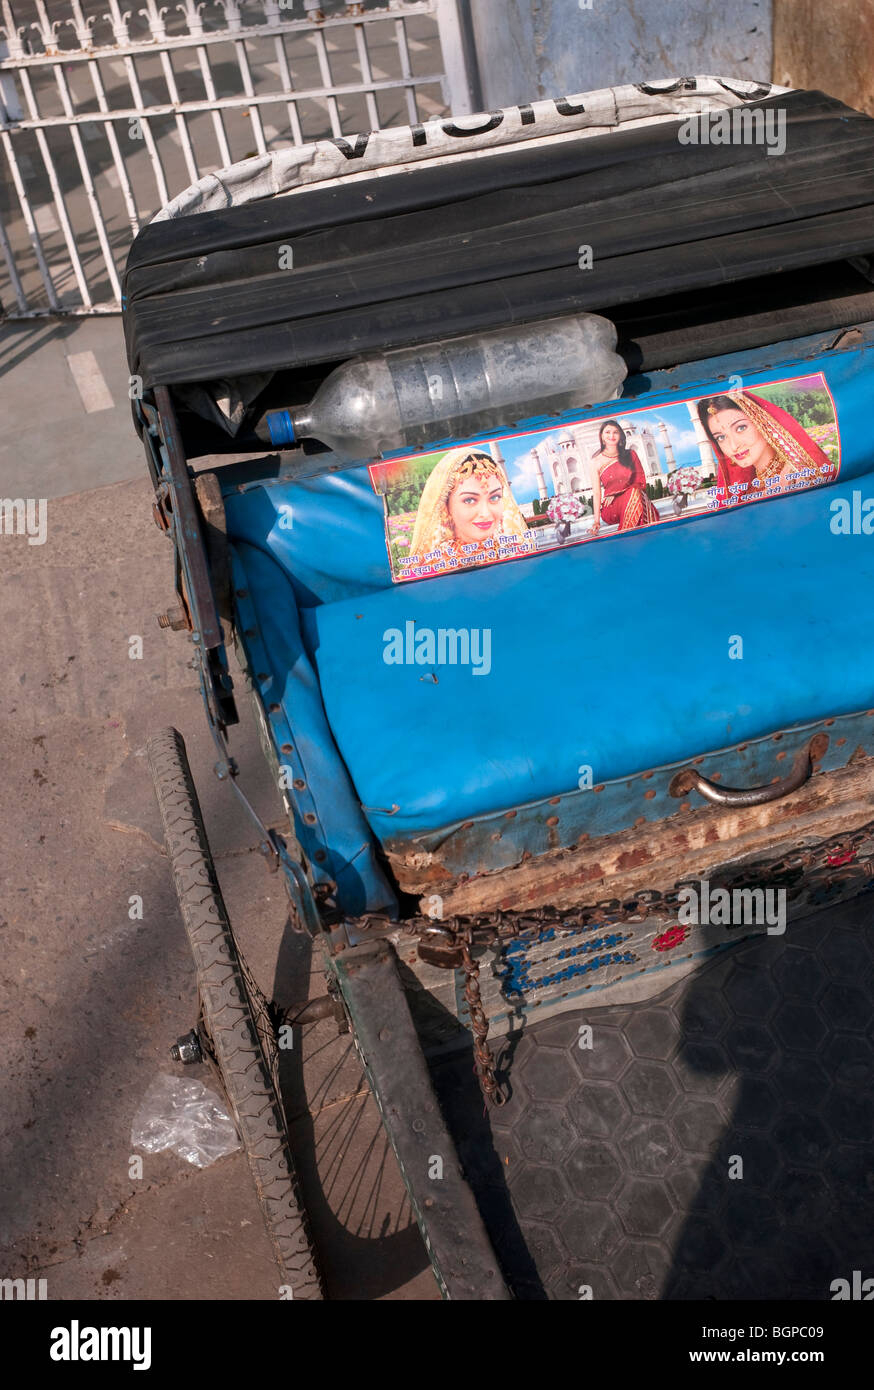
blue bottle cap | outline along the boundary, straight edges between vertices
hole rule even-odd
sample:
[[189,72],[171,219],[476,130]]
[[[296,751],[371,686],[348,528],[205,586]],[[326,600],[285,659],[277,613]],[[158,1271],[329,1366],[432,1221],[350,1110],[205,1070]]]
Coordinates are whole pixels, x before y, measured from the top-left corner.
[[290,410],[267,412],[266,420],[272,444],[277,447],[293,445],[297,443]]

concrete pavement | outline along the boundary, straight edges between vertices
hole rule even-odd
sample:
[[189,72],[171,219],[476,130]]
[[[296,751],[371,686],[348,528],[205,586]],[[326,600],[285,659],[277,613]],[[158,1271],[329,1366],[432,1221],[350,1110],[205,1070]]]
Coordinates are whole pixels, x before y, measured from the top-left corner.
[[[159,632],[154,616],[172,596],[171,550],[152,523],[144,460],[130,424],[120,322],[108,318],[68,324],[7,325],[0,332],[0,397],[5,425],[0,460],[1,495],[48,499],[46,544],[30,546],[26,536],[0,534],[0,732],[4,771],[0,809],[0,1037],[8,1065],[0,1114],[0,1277],[46,1276],[49,1298],[276,1298],[279,1282],[242,1152],[199,1171],[170,1155],[145,1156],[142,1179],[131,1178],[131,1119],[155,1075],[175,1070],[167,1048],[196,1021],[193,968],[175,902],[142,746],[149,732],[172,722],[185,736],[230,913],[263,986],[286,1002],[305,996],[311,967],[304,941],[287,933],[284,895],[257,855],[249,826],[212,772],[214,759],[184,635]],[[349,1041],[326,1021],[304,1029],[284,1076],[309,1207],[334,1298],[437,1298],[437,1292],[397,1168]],[[249,792],[268,821],[282,816],[243,700],[243,724],[232,736]],[[67,359],[92,353],[111,398],[111,408],[88,411]],[[131,895],[143,898],[143,920],[129,917]],[[131,636],[143,637],[143,657],[131,659]]]

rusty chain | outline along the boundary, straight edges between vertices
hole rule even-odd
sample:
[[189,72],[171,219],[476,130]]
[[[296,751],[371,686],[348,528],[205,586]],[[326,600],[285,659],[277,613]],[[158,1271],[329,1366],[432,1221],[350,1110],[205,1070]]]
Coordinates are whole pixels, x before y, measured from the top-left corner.
[[[464,996],[469,1010],[476,1074],[486,1103],[499,1107],[508,1099],[496,1078],[494,1056],[488,1042],[489,1021],[482,1004],[479,977],[479,963],[473,956],[473,945],[489,945],[528,934],[538,935],[550,927],[571,931],[604,920],[610,909],[621,907],[617,901],[598,905],[595,909],[561,910],[546,906],[520,912],[501,910],[469,916],[457,915],[444,919],[414,917],[402,924],[406,934],[419,936],[421,956],[437,964],[462,968],[465,976]],[[442,937],[445,945],[422,949],[422,942],[435,937]]]
[[[447,968],[461,968],[465,975],[464,995],[470,1014],[476,1072],[486,1102],[499,1107],[507,1100],[495,1077],[495,1059],[488,1043],[489,1021],[482,1004],[478,963],[473,954],[474,946],[486,946],[553,928],[568,932],[602,925],[639,922],[652,917],[675,921],[680,893],[686,884],[698,884],[699,878],[677,881],[672,891],[644,890],[625,902],[614,898],[583,907],[562,909],[546,906],[520,911],[498,910],[468,915],[456,914],[444,919],[418,915],[397,923],[382,912],[355,919],[359,928],[391,929],[419,939],[419,953],[422,959]],[[843,887],[849,879],[857,879],[857,892],[870,884],[874,870],[874,826],[868,825],[810,846],[801,847],[777,860],[763,861],[721,878],[721,885],[729,888],[766,875],[769,885],[786,888],[791,905],[802,900],[825,905],[836,886]]]
[[462,960],[462,968],[465,973],[465,997],[469,1010],[474,1041],[473,1046],[476,1072],[483,1095],[487,1102],[497,1106],[504,1104],[507,1095],[497,1086],[494,1057],[488,1043],[489,1021],[482,1007],[479,979],[479,964],[473,959],[473,929],[469,924],[460,935]]

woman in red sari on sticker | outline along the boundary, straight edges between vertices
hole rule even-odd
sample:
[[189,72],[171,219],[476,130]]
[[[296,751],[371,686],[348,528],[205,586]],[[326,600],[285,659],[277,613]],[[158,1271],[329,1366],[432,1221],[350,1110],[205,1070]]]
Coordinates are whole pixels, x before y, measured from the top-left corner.
[[594,521],[589,534],[597,534],[602,523],[618,525],[620,532],[659,521],[657,512],[646,491],[645,474],[637,453],[627,445],[625,433],[618,421],[611,419],[602,424],[599,434],[600,447],[593,458],[593,491]]

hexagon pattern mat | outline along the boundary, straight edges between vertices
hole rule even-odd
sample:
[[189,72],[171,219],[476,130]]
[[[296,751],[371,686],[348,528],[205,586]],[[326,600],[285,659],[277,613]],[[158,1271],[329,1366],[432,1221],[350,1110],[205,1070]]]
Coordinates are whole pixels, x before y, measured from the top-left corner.
[[[485,1115],[469,1052],[434,1067],[435,1084],[508,1282],[519,1299],[610,1299],[830,1299],[832,1280],[874,1276],[874,907],[871,895],[788,928],[784,937],[759,937],[734,948],[653,1000],[627,1007],[593,1007],[561,1016],[495,1042],[500,1075],[510,1079],[509,1103]],[[592,1026],[592,1048],[581,1047],[583,1025]]]

